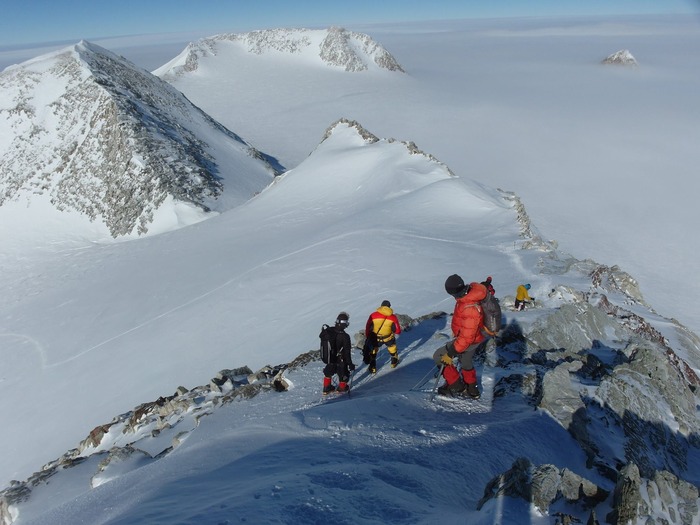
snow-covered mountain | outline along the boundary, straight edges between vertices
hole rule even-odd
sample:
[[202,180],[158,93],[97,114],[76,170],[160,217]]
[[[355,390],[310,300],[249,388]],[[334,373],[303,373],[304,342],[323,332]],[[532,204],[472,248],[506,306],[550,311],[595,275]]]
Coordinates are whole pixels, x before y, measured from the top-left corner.
[[[318,143],[328,124],[342,117],[354,119],[379,136],[410,139],[447,164],[454,172],[516,193],[527,203],[530,214],[548,238],[555,239],[567,253],[619,266],[639,279],[645,295],[663,315],[673,316],[700,333],[700,304],[695,299],[700,293],[700,262],[692,255],[700,249],[700,237],[692,235],[692,225],[700,223],[700,209],[694,203],[698,185],[694,167],[700,164],[700,149],[696,148],[700,107],[694,102],[700,83],[700,57],[688,56],[688,46],[700,41],[700,26],[684,18],[661,20],[650,17],[614,23],[607,19],[556,19],[478,20],[370,28],[372,37],[392,52],[406,73],[400,74],[376,69],[357,74],[321,63],[316,50],[304,61],[304,55],[278,52],[253,54],[240,44],[219,45],[216,54],[200,54],[195,70],[166,78],[205,112],[290,168],[299,165]],[[632,49],[644,67],[637,70],[604,66],[599,63],[615,49]]]
[[635,67],[639,66],[636,60],[629,50],[624,49],[616,52],[608,56],[602,60],[601,64],[612,65],[618,65]]
[[[645,305],[634,279],[618,269],[570,258],[540,238],[517,197],[464,180],[413,144],[380,139],[350,120],[334,124],[309,158],[247,204],[192,227],[167,234],[113,247],[106,273],[116,277],[110,285],[102,272],[86,272],[96,255],[91,249],[71,261],[85,282],[110,297],[118,286],[127,296],[147,284],[171,295],[147,306],[162,313],[148,319],[140,302],[108,304],[120,320],[131,307],[141,321],[84,351],[69,350],[64,361],[44,364],[43,371],[58,367],[101,402],[99,408],[53,384],[52,396],[75,412],[92,409],[94,427],[70,430],[76,445],[24,481],[14,482],[0,494],[0,511],[7,524],[204,522],[311,523],[340,514],[340,523],[550,523],[553,518],[619,524],[651,518],[697,524],[699,518],[700,427],[697,416],[700,358],[700,340],[681,326],[657,315]],[[448,315],[453,301],[443,292],[444,277],[456,270],[477,279],[493,274],[507,323],[496,343],[479,356],[481,401],[430,399],[437,378],[431,355],[450,338]],[[365,315],[389,296],[406,331],[399,339],[401,364],[392,370],[382,352],[378,376],[368,375],[356,350],[357,374],[350,399],[328,402],[320,400],[321,364],[316,350],[318,329],[341,309],[351,312],[354,338],[361,345]],[[162,267],[162,251],[176,261],[169,273],[188,278],[132,283],[124,277],[138,268]],[[513,313],[512,283],[531,278],[538,307]],[[46,399],[31,405],[42,417],[24,432],[62,428],[65,410],[51,420]],[[90,385],[79,370],[104,361],[103,350],[116,353],[109,372]],[[36,313],[50,306],[40,295],[28,301]],[[136,404],[133,392],[160,392]],[[207,275],[195,274],[201,259],[209,263]],[[216,375],[206,368],[215,362],[228,366]],[[98,303],[85,294],[81,299],[91,311]],[[15,410],[16,425],[22,427],[25,416]],[[196,297],[173,299],[187,289]],[[251,223],[260,227],[254,236],[246,228]],[[115,410],[132,401],[132,411]]]
[[225,61],[237,52],[241,52],[262,55],[282,56],[292,63],[302,63],[307,67],[311,65],[331,66],[349,72],[357,72],[374,69],[403,72],[402,68],[393,56],[380,44],[376,42],[368,35],[347,30],[340,27],[332,27],[325,30],[297,29],[282,28],[278,29],[262,30],[238,34],[224,34],[202,39],[196,42],[190,43],[180,55],[153,72],[165,79],[197,71],[202,58],[222,56]]
[[[479,170],[478,137],[495,130],[499,139],[509,130],[492,118],[505,108],[489,106],[501,96],[514,105],[505,112],[522,148],[537,146],[538,111],[571,112],[570,105],[557,101],[562,78],[571,78],[582,118],[598,114],[612,127],[625,120],[625,98],[591,96],[593,107],[582,99],[610,85],[609,68],[585,69],[585,76],[548,76],[530,63],[537,79],[507,70],[508,87],[496,81],[502,61],[464,64],[472,82],[434,82],[450,43],[466,40],[453,34],[428,37],[422,30],[415,43],[399,49],[412,58],[414,77],[380,71],[357,74],[313,60],[303,66],[288,53],[256,54],[240,49],[201,57],[196,70],[171,77],[172,83],[224,125],[248,138],[251,130],[278,159],[304,159],[253,198],[188,227],[120,243],[93,243],[84,235],[75,240],[71,212],[58,212],[50,235],[22,240],[26,223],[0,223],[3,243],[18,242],[0,255],[0,345],[0,402],[5,424],[0,443],[0,501],[0,520],[17,524],[130,523],[502,523],[699,523],[700,449],[698,424],[700,340],[676,321],[660,315],[641,292],[646,284],[608,261],[578,260],[543,239],[517,194],[493,189],[503,159],[524,160],[503,136],[491,171]],[[505,313],[506,329],[478,358],[480,401],[430,398],[436,379],[432,353],[449,339],[453,300],[444,293],[444,278],[453,272],[475,281],[491,274]],[[358,366],[350,399],[322,400],[317,331],[341,310],[351,312],[351,333],[360,344],[365,319],[385,299],[390,299],[406,330],[399,338],[401,364],[392,370],[382,349],[376,377]],[[609,177],[600,185],[591,169],[583,179],[596,193],[551,191],[541,169],[518,162],[513,176],[566,206],[589,230],[570,228],[568,236],[591,234],[599,245],[606,233],[593,225],[601,215],[610,229],[644,202],[635,191],[654,182],[626,166],[638,179],[634,185]],[[559,178],[577,175],[564,138],[571,139],[570,119],[550,128],[557,137]],[[510,310],[516,285],[530,282],[537,306],[521,313]],[[532,48],[510,33],[503,50],[551,49],[540,31]],[[624,88],[662,77],[612,73]],[[621,227],[616,249],[625,263],[635,259],[622,248],[631,232]],[[493,52],[499,39],[483,34],[469,41]],[[673,253],[692,268],[690,238]],[[688,179],[667,215],[680,208],[694,181]],[[543,106],[519,84],[528,80],[542,92]],[[647,240],[659,218],[636,224]],[[481,77],[490,91],[474,99],[472,89]],[[616,155],[629,159],[629,145],[614,141]],[[674,150],[681,169],[690,157],[682,147]],[[621,190],[626,197],[606,206],[604,198]],[[574,212],[580,199],[597,208]],[[375,129],[398,128],[401,134],[378,134]],[[602,56],[584,48],[578,59]],[[445,163],[433,146],[458,161]],[[339,113],[353,117],[328,127]],[[518,97],[506,97],[515,79]]]
[[99,46],[84,42],[7,69],[0,76],[0,214],[4,221],[23,222],[43,213],[44,209],[77,212],[86,223],[95,222],[94,228],[107,230],[112,237],[146,233],[156,219],[166,223],[160,230],[181,226],[201,218],[202,214],[212,210],[221,211],[243,202],[269,184],[278,166],[240,138],[195,107],[179,92],[163,81]]

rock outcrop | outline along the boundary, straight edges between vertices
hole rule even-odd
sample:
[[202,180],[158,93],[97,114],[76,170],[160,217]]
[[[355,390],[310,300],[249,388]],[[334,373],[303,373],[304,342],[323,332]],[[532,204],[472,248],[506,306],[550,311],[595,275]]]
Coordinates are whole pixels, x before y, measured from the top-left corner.
[[521,499],[533,504],[542,514],[548,514],[552,506],[561,501],[571,505],[579,506],[582,512],[592,508],[608,498],[608,492],[590,481],[567,469],[560,469],[553,465],[543,465],[535,466],[526,458],[518,458],[509,470],[491,480],[485,488],[484,495],[477,505],[478,510],[485,506],[490,500],[504,496]]
[[[688,479],[700,449],[700,424],[696,416],[700,382],[690,366],[674,350],[673,346],[645,319],[622,306],[643,307],[633,287],[618,285],[629,282],[618,269],[591,268],[568,259],[565,265],[545,248],[542,253],[549,271],[573,271],[590,280],[591,288],[585,291],[554,287],[551,297],[561,305],[544,310],[528,325],[508,323],[491,351],[476,357],[499,371],[493,394],[494,407],[510,396],[518,396],[533,407],[547,413],[570,434],[587,458],[585,473],[553,464],[536,464],[527,457],[518,458],[509,470],[494,476],[486,486],[477,508],[485,509],[501,497],[518,498],[532,504],[539,513],[555,517],[558,523],[598,523],[602,515],[610,523],[696,523],[700,517],[698,488]],[[91,486],[95,487],[128,471],[168,455],[196,428],[202,417],[234,399],[245,400],[263,391],[285,391],[289,386],[284,373],[319,361],[319,351],[309,351],[285,365],[265,367],[254,373],[246,367],[222,370],[207,385],[190,389],[180,386],[174,394],[142,405],[91,431],[78,447],[48,465],[24,482],[14,482],[0,494],[0,515],[10,524],[13,507],[27,501],[35,487],[42,485],[61,471],[91,461],[84,467],[92,469]],[[442,311],[414,319],[402,314],[401,323],[406,331],[418,323],[446,317]],[[355,333],[355,345],[362,346],[365,334]],[[692,337],[683,341],[683,345],[693,345]]]
[[616,52],[603,59],[601,63],[608,65],[616,65],[630,67],[638,67],[638,64],[636,60],[629,50],[624,49]]

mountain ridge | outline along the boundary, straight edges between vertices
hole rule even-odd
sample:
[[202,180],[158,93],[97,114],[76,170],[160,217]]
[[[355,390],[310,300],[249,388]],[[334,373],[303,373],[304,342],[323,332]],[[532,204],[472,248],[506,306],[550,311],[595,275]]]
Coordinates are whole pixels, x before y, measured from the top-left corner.
[[[700,381],[690,365],[676,353],[678,345],[652,327],[662,319],[650,322],[619,305],[642,305],[655,318],[630,276],[620,270],[564,257],[537,237],[522,204],[517,208],[522,236],[533,241],[526,250],[546,253],[545,264],[553,274],[580,274],[590,287],[588,292],[560,284],[549,295],[558,305],[533,308],[529,319],[512,315],[513,296],[501,295],[508,322],[493,348],[477,356],[486,402],[435,400],[434,410],[486,417],[485,409],[511,411],[521,402],[547,413],[576,441],[589,459],[586,473],[567,463],[547,463],[524,456],[514,458],[513,465],[486,482],[472,518],[486,524],[503,504],[494,502],[507,496],[506,513],[519,513],[517,501],[531,502],[542,514],[596,522],[607,513],[609,524],[645,516],[666,517],[680,516],[684,524],[699,517],[693,501],[698,499],[698,489],[684,479],[696,461],[688,450],[700,447],[700,428],[693,418],[695,393],[683,392],[683,382],[697,391]],[[277,396],[294,396],[283,404],[311,419],[311,414],[328,412],[327,404],[311,401],[321,365],[317,350],[302,353],[288,363],[264,367],[255,372],[246,366],[222,370],[206,385],[189,388],[180,386],[175,393],[141,405],[92,430],[79,446],[44,467],[24,482],[14,482],[0,493],[0,512],[8,525],[25,510],[41,523],[53,520],[48,483],[59,486],[68,468],[90,482],[91,490],[141,469],[148,469],[183,445],[203,424],[203,418],[266,394],[256,405],[261,409],[282,402]],[[436,312],[414,319],[399,313],[406,334],[401,339],[404,359],[398,370],[425,367],[433,348],[449,338],[446,312]],[[380,370],[380,384],[359,369],[352,398],[342,403],[396,404],[395,396],[428,396],[427,374],[403,395],[392,371]],[[657,396],[669,402],[670,413],[652,416],[664,422],[666,430],[644,420],[659,411],[655,402],[644,408],[640,400]],[[331,129],[352,131],[371,145],[373,136],[351,121],[335,124]],[[364,338],[362,331],[354,333],[356,349],[361,348]],[[615,431],[606,430],[610,418],[620,418]],[[403,380],[415,382],[424,369]],[[351,426],[346,432],[361,433],[363,428]],[[650,376],[645,384],[635,377]],[[427,404],[412,397],[419,406]],[[74,495],[81,501],[82,490]]]
[[[133,242],[69,247],[49,243],[42,262],[3,256],[2,344],[8,372],[0,376],[0,390],[10,424],[0,473],[35,472],[10,486],[0,507],[3,519],[31,524],[201,522],[462,524],[584,522],[698,522],[700,443],[697,414],[700,362],[700,340],[679,323],[658,314],[645,300],[635,279],[618,267],[573,258],[539,235],[518,196],[453,174],[447,166],[410,143],[379,138],[354,121],[341,119],[305,160],[248,201],[199,224]],[[482,400],[429,399],[428,388],[417,388],[435,369],[431,353],[451,337],[447,314],[454,302],[443,291],[444,276],[456,272],[473,281],[492,274],[508,321],[498,341],[476,359]],[[321,365],[312,349],[321,322],[331,322],[340,309],[351,313],[354,336],[371,310],[388,297],[408,329],[399,337],[401,364],[392,370],[382,349],[378,376],[370,376],[359,365],[352,398],[320,402]],[[537,303],[523,312],[512,312],[512,289],[529,281]],[[364,78],[328,70],[341,86]],[[220,369],[245,363],[260,371],[262,378],[241,369]],[[276,379],[286,382],[286,392],[273,391]],[[250,390],[264,394],[243,399]]]
[[274,162],[190,103],[185,96],[163,81],[99,46],[84,41],[63,50],[33,59],[0,74],[0,89],[6,102],[0,107],[6,139],[0,146],[3,155],[0,161],[0,212],[7,201],[45,199],[59,211],[74,210],[89,220],[103,223],[112,237],[145,234],[166,199],[207,212],[239,204],[267,185],[280,170]]
[[307,63],[311,64],[315,63],[339,68],[347,72],[361,72],[372,68],[404,73],[403,69],[396,59],[380,44],[376,42],[368,35],[333,26],[324,30],[284,28],[254,31],[245,33],[227,33],[201,39],[188,45],[181,54],[152,72],[164,79],[198,71],[200,61],[204,58],[218,56],[220,45],[236,45],[241,47],[245,52],[258,55],[277,54],[294,59],[305,58]]

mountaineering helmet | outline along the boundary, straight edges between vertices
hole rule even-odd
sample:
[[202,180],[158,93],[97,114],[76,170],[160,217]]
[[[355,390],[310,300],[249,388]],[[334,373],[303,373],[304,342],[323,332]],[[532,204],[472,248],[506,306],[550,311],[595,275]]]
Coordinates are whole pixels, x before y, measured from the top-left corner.
[[528,291],[531,287],[531,285],[529,284],[525,284],[525,287]]
[[383,300],[381,304],[382,307],[391,307],[391,305],[390,301],[386,300]]

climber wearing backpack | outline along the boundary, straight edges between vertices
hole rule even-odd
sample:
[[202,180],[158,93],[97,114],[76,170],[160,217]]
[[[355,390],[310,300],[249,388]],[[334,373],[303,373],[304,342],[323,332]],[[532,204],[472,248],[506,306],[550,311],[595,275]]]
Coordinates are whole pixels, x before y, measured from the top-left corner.
[[321,340],[321,357],[326,366],[324,367],[323,394],[326,395],[335,390],[332,380],[334,374],[338,376],[337,392],[347,392],[349,388],[348,381],[351,372],[355,370],[355,366],[352,362],[351,350],[352,346],[350,336],[344,331],[349,325],[349,315],[345,312],[341,312],[337,317],[334,326],[324,325],[319,336]]
[[[445,288],[448,294],[452,295],[456,300],[451,326],[454,339],[434,352],[433,358],[437,366],[444,365],[442,375],[446,382],[438,390],[438,394],[450,396],[466,391],[466,394],[475,399],[480,397],[477,381],[476,371],[473,365],[473,356],[477,349],[486,339],[482,332],[483,326],[483,314],[480,303],[488,294],[487,287],[474,281],[467,286],[459,275],[454,274],[448,277],[445,283]],[[453,362],[454,357],[459,357],[461,371],[458,371]]]
[[488,276],[485,281],[481,282],[481,284],[485,286],[491,295],[495,295],[495,290],[492,284],[492,277]]
[[385,344],[391,358],[391,367],[394,368],[398,365],[398,351],[395,336],[401,333],[401,328],[398,319],[391,308],[391,304],[388,300],[384,300],[378,309],[370,315],[367,321],[365,331],[366,341],[363,350],[363,360],[368,366],[369,373],[376,373],[376,357],[380,347]]
[[525,305],[529,305],[535,298],[530,296],[529,293],[531,286],[530,284],[522,284],[518,286],[516,292],[516,296],[514,306],[515,310],[521,311],[524,309]]

